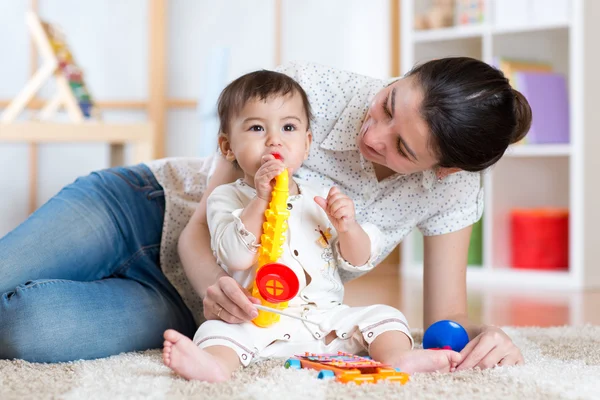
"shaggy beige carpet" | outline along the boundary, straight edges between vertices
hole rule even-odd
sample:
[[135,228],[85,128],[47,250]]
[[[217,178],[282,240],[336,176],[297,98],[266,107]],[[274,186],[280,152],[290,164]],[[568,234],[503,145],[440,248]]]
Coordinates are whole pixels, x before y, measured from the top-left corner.
[[[273,360],[239,371],[231,381],[219,385],[185,381],[171,374],[169,369],[162,365],[159,351],[155,350],[141,353],[128,353],[106,359],[59,364],[34,364],[22,361],[0,361],[0,399],[47,398],[72,399],[105,399],[121,398],[170,399],[185,398],[208,399],[300,399],[304,400],[365,398],[380,399],[411,399],[496,398],[541,399],[600,399],[600,327],[596,326],[578,327],[534,328],[507,328],[506,330],[522,350],[527,364],[521,367],[502,367],[484,371],[474,370],[451,374],[415,374],[406,386],[386,383],[359,386],[319,380],[315,371],[305,370],[285,370],[282,360]],[[420,339],[420,332],[416,332],[416,337]]]

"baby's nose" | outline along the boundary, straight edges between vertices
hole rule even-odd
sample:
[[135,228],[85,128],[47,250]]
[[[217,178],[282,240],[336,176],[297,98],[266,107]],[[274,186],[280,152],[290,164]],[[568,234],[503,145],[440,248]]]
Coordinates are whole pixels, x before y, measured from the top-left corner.
[[267,138],[267,143],[265,143],[269,146],[276,146],[281,145],[281,139],[279,135],[277,134],[269,134]]

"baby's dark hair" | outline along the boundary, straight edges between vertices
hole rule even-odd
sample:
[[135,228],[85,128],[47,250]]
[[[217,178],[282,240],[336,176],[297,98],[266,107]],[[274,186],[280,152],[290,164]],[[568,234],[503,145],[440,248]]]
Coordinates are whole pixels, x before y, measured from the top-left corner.
[[420,113],[430,130],[432,137],[430,145],[438,156],[440,167],[454,167],[469,171],[480,171],[494,164],[502,157],[508,146],[521,140],[528,133],[532,119],[532,111],[525,97],[518,91],[512,88],[508,80],[501,71],[479,60],[466,57],[454,57],[430,61],[417,66],[406,75],[415,78],[423,93],[423,98]]
[[220,121],[219,135],[230,133],[230,123],[232,118],[235,117],[250,100],[257,99],[263,101],[275,96],[282,96],[293,95],[295,92],[301,96],[307,120],[307,126],[309,130],[312,117],[312,112],[308,98],[305,92],[299,84],[292,78],[285,74],[273,71],[264,70],[260,70],[243,75],[232,82],[222,91],[218,100],[218,114]]

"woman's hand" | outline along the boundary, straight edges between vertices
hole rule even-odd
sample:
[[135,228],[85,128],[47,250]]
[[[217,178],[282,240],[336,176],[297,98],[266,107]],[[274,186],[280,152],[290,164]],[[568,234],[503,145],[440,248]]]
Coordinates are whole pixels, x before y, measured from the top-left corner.
[[203,303],[204,309],[204,315],[207,320],[222,320],[229,323],[240,323],[249,321],[255,318],[259,314],[253,304],[259,304],[261,301],[253,297],[230,276],[221,276],[213,286],[208,287]]
[[262,164],[255,174],[254,181],[257,197],[268,202],[270,201],[274,183],[274,179],[281,173],[284,171],[285,167],[282,161],[277,159],[271,155],[262,157]]
[[524,364],[524,360],[520,351],[505,332],[499,328],[494,326],[487,326],[482,329],[481,333],[468,343],[460,353],[463,361],[457,367],[456,371],[470,369],[476,367],[483,369],[491,368],[497,365],[502,366],[520,365]]
[[357,224],[355,217],[355,211],[354,202],[348,196],[341,192],[338,188],[334,186],[329,191],[326,199],[317,195],[315,198],[315,202],[324,210],[332,224],[338,233],[343,233],[348,231]]

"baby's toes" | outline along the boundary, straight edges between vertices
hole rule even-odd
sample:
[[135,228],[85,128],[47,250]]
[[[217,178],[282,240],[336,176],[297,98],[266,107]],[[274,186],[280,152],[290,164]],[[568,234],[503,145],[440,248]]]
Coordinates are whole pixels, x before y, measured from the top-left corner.
[[454,351],[450,351],[448,355],[450,363],[450,367],[455,369],[462,360],[462,357],[460,353]]

